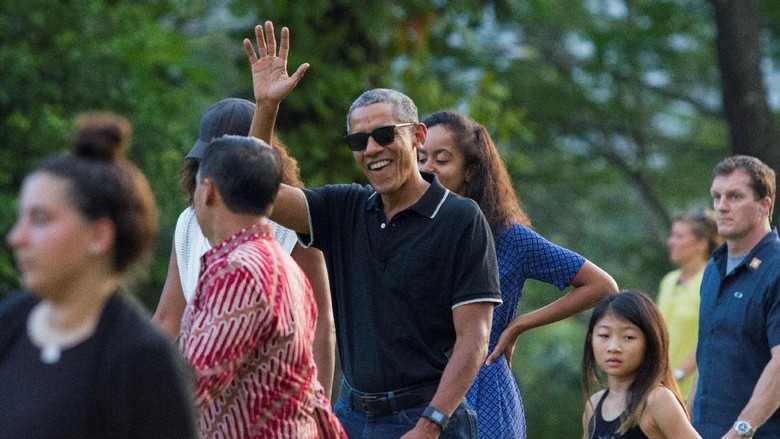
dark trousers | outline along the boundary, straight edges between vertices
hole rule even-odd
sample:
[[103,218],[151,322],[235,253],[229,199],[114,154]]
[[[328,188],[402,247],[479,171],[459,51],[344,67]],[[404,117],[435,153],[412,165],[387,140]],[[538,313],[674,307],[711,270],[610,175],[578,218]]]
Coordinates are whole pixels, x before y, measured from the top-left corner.
[[[403,397],[415,389],[407,389],[399,391],[379,394],[369,394],[355,390],[344,379],[341,386],[341,393],[334,407],[334,411],[350,439],[398,438],[415,427],[425,408],[429,405],[430,399],[413,406],[406,407],[404,403],[415,399]],[[440,438],[445,439],[478,439],[476,412],[472,409],[464,399],[450,418],[450,422]],[[365,404],[365,410],[360,404],[364,401],[383,401],[378,403]]]

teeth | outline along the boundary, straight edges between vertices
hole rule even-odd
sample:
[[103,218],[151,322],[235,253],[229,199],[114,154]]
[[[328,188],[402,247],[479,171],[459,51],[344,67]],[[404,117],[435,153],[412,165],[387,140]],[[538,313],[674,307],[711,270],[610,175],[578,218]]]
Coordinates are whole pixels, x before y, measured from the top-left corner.
[[369,169],[374,170],[375,170],[384,166],[388,165],[391,162],[388,160],[384,160],[376,162],[375,162],[369,165]]

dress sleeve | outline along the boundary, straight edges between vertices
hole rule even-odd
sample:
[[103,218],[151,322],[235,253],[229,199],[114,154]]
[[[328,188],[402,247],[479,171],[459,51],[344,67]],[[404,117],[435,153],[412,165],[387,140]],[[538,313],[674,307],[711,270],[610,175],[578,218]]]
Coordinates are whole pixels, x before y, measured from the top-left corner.
[[525,270],[524,277],[537,280],[554,285],[560,290],[566,288],[585,262],[585,258],[575,252],[555,244],[551,242],[534,231],[515,223],[513,228],[508,231],[518,247],[518,252],[526,263],[521,265]]

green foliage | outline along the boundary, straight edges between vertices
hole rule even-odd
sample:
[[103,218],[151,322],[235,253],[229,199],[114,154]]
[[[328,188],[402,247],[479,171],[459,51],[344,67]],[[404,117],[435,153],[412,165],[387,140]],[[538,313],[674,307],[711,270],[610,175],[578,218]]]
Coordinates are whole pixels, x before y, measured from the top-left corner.
[[[185,205],[173,182],[183,153],[195,139],[200,114],[217,90],[213,85],[218,71],[207,64],[199,63],[188,57],[189,42],[184,34],[166,24],[176,12],[171,3],[156,1],[131,2],[90,1],[54,2],[34,0],[2,2],[0,18],[0,38],[5,42],[0,49],[0,76],[4,77],[0,98],[0,126],[7,144],[14,146],[0,150],[0,179],[3,183],[3,202],[14,198],[23,178],[39,160],[48,155],[64,150],[72,133],[72,119],[81,112],[89,110],[108,110],[126,116],[134,125],[134,144],[130,157],[148,176],[160,207],[162,233],[153,263],[154,271],[136,287],[147,305],[155,304],[166,272],[173,226],[177,212]],[[9,251],[5,247],[0,260],[0,286],[4,292],[15,287],[17,282],[12,274]],[[3,208],[2,234],[6,235],[16,214]],[[3,206],[14,206],[10,201]]]

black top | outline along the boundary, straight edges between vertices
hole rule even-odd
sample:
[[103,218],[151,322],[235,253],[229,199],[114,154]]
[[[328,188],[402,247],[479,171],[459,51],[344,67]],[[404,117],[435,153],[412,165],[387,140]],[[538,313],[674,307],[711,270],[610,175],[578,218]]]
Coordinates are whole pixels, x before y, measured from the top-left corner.
[[[620,427],[622,414],[616,418],[610,421],[606,421],[602,415],[602,405],[604,400],[609,392],[608,388],[604,393],[599,401],[589,424],[592,432],[588,437],[594,439],[649,439],[642,431],[638,424],[632,427],[622,435],[617,434],[617,431]],[[595,421],[595,429],[592,428]]]
[[323,251],[329,271],[340,356],[345,378],[355,388],[364,392],[387,392],[425,383],[439,382],[456,340],[451,310],[458,305],[482,301],[501,302],[494,244],[490,229],[478,206],[472,200],[458,196],[445,189],[431,173],[423,175],[432,184],[421,199],[411,207],[395,215],[390,223],[386,223],[381,197],[370,186],[348,185],[332,185],[304,191],[309,210],[312,235],[300,237]]
[[181,357],[164,337],[153,328],[139,307],[116,293],[107,301],[94,335],[76,346],[63,351],[58,362],[48,365],[41,361],[39,349],[32,345],[26,330],[27,319],[37,299],[25,292],[10,297],[0,305],[0,436],[12,438],[133,438],[137,437],[178,438],[196,437],[191,391]]

